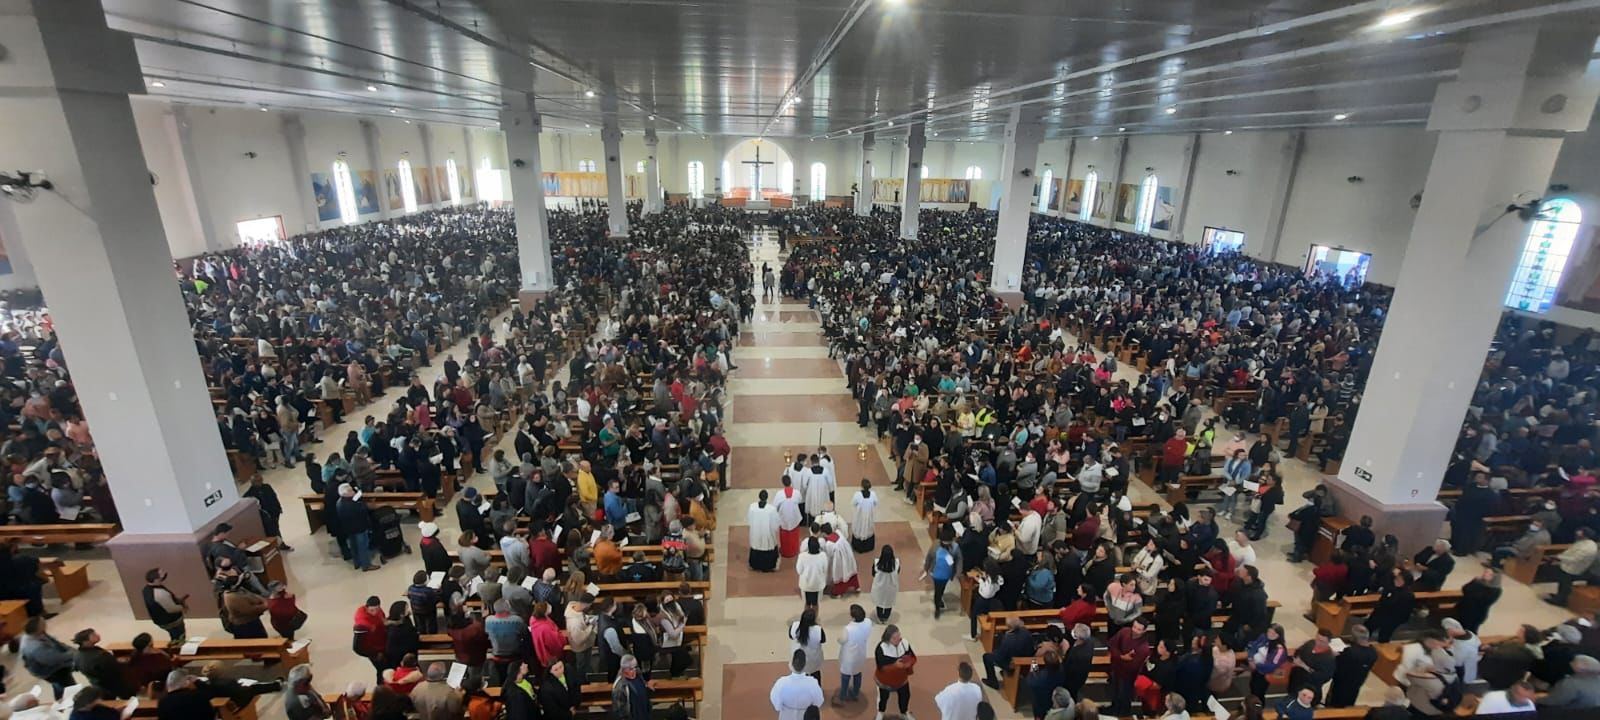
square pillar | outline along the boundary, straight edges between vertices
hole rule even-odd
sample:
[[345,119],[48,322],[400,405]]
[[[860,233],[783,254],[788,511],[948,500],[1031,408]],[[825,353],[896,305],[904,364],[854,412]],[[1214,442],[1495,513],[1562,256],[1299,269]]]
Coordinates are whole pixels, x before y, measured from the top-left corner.
[[1044,133],[1040,110],[1029,106],[1012,107],[1005,133],[1002,167],[1006,173],[997,178],[997,185],[1001,191],[990,289],[1012,306],[1020,302],[1023,268],[1032,203],[1032,192],[1036,182],[1034,169]]
[[1439,138],[1380,341],[1338,479],[1341,494],[1379,519],[1379,531],[1401,534],[1402,549],[1409,552],[1435,535],[1445,511],[1435,500],[1530,227],[1506,209],[1509,204],[1543,197],[1566,133],[1586,131],[1597,96],[1596,78],[1585,73],[1596,32],[1589,29],[1496,29],[1469,42],[1457,80],[1439,86],[1428,125]]
[[649,214],[660,212],[664,207],[659,173],[658,152],[659,141],[655,129],[652,127],[647,129],[644,137],[647,153],[645,164],[646,182],[646,194],[643,207],[644,213]]
[[131,38],[108,29],[99,0],[36,0],[0,8],[0,45],[29,63],[7,63],[0,73],[0,152],[13,166],[43,170],[53,187],[37,189],[31,202],[0,204],[32,264],[46,298],[122,522],[122,532],[108,544],[135,615],[143,617],[143,573],[158,564],[169,571],[174,591],[193,593],[192,616],[215,615],[200,547],[218,521],[233,522],[238,538],[262,535],[255,501],[240,499],[222,443],[172,262],[128,96],[144,88]]
[[862,142],[862,162],[860,172],[856,202],[856,214],[860,216],[870,215],[873,205],[874,194],[872,168],[872,157],[875,146],[875,137],[873,132],[869,131],[864,134]]
[[552,265],[539,139],[543,123],[536,107],[534,95],[530,92],[513,97],[509,106],[501,112],[500,121],[506,142],[509,167],[508,171],[517,237],[519,261],[519,303],[526,312],[553,287]]
[[620,146],[622,138],[617,113],[617,101],[614,95],[607,94],[602,101],[603,122],[602,135],[608,203],[608,230],[611,237],[626,237],[629,231],[624,184],[622,157]]
[[900,234],[901,239],[916,239],[919,230],[920,190],[924,152],[926,144],[925,123],[915,123],[910,129],[907,140],[907,163],[905,175]]

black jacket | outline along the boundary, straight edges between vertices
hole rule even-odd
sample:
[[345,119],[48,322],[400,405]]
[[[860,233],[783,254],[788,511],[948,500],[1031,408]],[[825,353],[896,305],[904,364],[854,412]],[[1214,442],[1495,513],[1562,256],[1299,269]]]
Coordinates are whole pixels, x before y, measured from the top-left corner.
[[344,537],[353,537],[369,532],[371,525],[369,511],[363,503],[347,498],[341,497],[337,504],[336,512],[339,526],[339,534]]

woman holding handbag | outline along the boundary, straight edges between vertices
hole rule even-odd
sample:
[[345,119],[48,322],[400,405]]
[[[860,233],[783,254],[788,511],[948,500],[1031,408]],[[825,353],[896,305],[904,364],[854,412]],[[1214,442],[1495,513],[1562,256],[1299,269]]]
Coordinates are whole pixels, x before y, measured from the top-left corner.
[[875,651],[875,680],[878,686],[878,710],[875,720],[882,720],[890,694],[897,695],[899,717],[907,717],[910,700],[909,678],[913,674],[916,661],[916,656],[908,641],[903,638],[897,626],[893,624],[886,626],[880,643]]

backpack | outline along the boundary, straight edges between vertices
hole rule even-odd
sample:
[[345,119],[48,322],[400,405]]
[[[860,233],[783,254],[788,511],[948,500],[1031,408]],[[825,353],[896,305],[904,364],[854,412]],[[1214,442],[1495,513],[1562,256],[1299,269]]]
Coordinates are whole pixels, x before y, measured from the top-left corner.
[[1056,586],[1054,574],[1045,568],[1037,568],[1028,576],[1025,589],[1029,600],[1041,605],[1051,605],[1054,600]]
[[664,571],[672,573],[680,573],[685,571],[686,567],[686,559],[680,547],[672,544],[664,544],[663,559],[660,565]]

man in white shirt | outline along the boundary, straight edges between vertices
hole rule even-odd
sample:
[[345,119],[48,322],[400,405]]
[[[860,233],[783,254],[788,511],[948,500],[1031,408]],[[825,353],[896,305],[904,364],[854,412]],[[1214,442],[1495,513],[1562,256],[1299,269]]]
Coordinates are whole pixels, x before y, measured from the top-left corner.
[[1506,690],[1487,692],[1482,698],[1476,710],[1476,715],[1493,715],[1513,713],[1532,713],[1536,710],[1534,701],[1535,690],[1531,684],[1525,681],[1517,681]]
[[1022,505],[1023,516],[1017,526],[1015,539],[1016,549],[1026,555],[1031,556],[1037,553],[1042,523],[1042,517],[1028,505]]
[[769,698],[780,720],[803,720],[807,709],[811,707],[821,707],[825,700],[819,681],[803,672],[806,662],[805,650],[796,649],[791,661],[791,673],[778,679],[771,689]]
[[978,706],[984,699],[983,688],[973,681],[973,668],[968,662],[964,661],[958,665],[958,680],[942,689],[934,698],[943,720],[977,720]]

